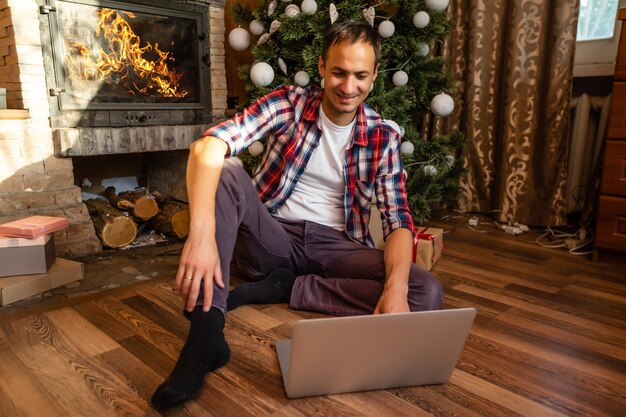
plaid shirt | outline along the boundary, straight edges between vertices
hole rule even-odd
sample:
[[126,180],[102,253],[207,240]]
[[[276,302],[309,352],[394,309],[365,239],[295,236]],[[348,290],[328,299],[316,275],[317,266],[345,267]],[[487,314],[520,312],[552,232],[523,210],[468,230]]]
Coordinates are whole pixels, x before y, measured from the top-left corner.
[[[207,130],[203,135],[219,137],[230,146],[231,157],[245,150],[252,143],[267,136],[265,154],[253,177],[253,182],[261,200],[271,213],[289,198],[320,139],[322,133],[317,124],[323,91],[315,86],[305,88],[282,85],[258,100],[232,119],[223,122]],[[348,236],[359,243],[373,247],[373,242],[368,230],[372,197],[375,191],[378,208],[381,213],[384,237],[397,228],[406,228],[413,232],[413,222],[408,206],[405,183],[399,149],[400,141],[398,133],[381,119],[368,105],[362,103],[357,110],[355,126],[352,139],[346,150],[344,165],[345,194],[344,199],[345,229]]]

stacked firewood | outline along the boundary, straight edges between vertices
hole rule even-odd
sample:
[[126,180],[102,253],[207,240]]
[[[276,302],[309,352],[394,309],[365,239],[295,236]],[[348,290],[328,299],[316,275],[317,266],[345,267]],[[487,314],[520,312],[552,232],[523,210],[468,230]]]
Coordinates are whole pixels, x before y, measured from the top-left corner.
[[148,192],[144,190],[128,191],[117,193],[115,187],[107,187],[104,193],[107,201],[100,199],[90,199],[85,201],[98,235],[104,246],[115,248],[123,247],[133,242],[137,236],[138,230],[141,230],[143,225],[167,236],[183,239],[187,237],[189,230],[189,209],[187,204],[162,196],[158,191]]

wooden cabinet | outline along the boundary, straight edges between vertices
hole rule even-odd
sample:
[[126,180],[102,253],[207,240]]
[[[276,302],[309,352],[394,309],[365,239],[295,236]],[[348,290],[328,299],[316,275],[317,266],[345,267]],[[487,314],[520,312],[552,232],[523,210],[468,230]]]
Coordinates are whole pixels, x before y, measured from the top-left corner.
[[626,21],[626,9],[620,9],[618,16],[623,22],[617,58],[607,136],[604,149],[602,173],[599,202],[595,236],[595,259],[601,251],[605,250],[626,252]]

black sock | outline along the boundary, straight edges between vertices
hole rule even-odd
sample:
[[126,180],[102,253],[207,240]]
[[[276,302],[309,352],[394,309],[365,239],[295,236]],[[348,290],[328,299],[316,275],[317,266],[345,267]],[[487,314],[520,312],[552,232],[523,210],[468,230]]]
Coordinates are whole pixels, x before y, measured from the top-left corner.
[[165,408],[195,397],[201,390],[206,373],[216,369],[226,364],[230,357],[230,350],[223,333],[224,323],[224,314],[214,306],[207,312],[202,311],[202,306],[197,306],[191,315],[191,323],[189,335],[183,347],[174,369],[164,382],[158,387],[151,399],[153,406],[160,409]]
[[268,275],[260,282],[242,284],[230,291],[227,302],[227,309],[232,310],[242,305],[249,304],[268,304],[289,302],[296,275],[287,269],[281,268],[275,270]]

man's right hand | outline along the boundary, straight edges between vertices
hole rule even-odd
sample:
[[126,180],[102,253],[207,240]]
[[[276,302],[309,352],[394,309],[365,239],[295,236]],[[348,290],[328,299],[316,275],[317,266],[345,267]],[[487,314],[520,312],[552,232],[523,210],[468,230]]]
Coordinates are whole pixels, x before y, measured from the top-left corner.
[[224,288],[219,256],[216,243],[214,238],[209,238],[207,233],[191,233],[184,245],[178,270],[176,277],[176,283],[175,290],[181,294],[186,310],[190,312],[195,308],[199,294],[202,281],[204,281],[203,290],[203,311],[209,311],[212,300],[214,283],[220,288]]

